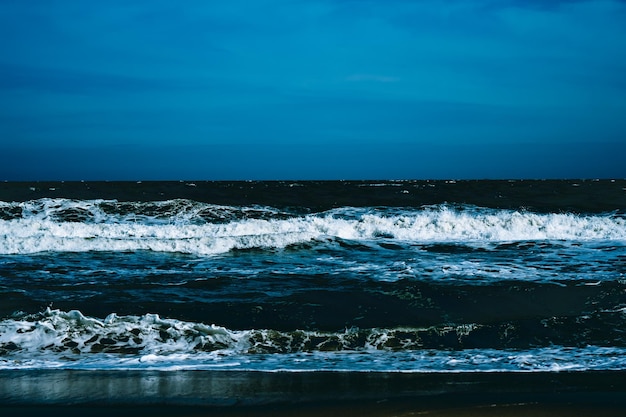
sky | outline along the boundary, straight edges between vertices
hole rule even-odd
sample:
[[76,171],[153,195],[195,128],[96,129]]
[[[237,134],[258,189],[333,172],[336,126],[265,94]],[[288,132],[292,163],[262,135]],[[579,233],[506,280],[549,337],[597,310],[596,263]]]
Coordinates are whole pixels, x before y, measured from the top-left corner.
[[626,0],[231,0],[227,1],[191,0],[180,2],[160,0],[0,0],[0,180],[150,180],[395,179],[626,178]]

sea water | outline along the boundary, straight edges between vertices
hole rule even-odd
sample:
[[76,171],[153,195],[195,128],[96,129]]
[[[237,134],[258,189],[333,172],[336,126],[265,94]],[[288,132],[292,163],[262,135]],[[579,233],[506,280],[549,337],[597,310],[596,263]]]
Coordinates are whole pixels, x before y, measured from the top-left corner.
[[0,370],[187,370],[385,372],[418,373],[605,371],[626,368],[626,180],[594,181],[434,181],[7,183],[0,185]]

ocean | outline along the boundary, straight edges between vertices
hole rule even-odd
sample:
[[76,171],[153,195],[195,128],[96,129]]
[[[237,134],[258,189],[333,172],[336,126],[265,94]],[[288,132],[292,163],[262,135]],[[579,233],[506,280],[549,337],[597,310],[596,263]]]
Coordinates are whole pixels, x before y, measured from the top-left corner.
[[[423,388],[424,377],[437,382],[438,392],[505,376],[513,382],[529,377],[537,387],[563,374],[582,382],[585,375],[612,375],[613,389],[625,389],[613,377],[626,375],[626,180],[402,181],[80,182],[0,182],[0,398],[7,402],[87,402],[116,397],[91,388],[82,390],[78,384],[51,392],[35,384],[54,375],[107,378],[188,378],[165,391],[143,384],[135,394],[149,391],[161,399],[237,403],[258,395],[275,400],[296,392],[293,383],[257,385],[260,378],[308,378],[356,379],[363,395],[375,395],[372,378],[404,378]],[[197,391],[189,380],[221,378],[220,387]],[[383,391],[388,395],[398,386],[387,382]],[[257,388],[242,388],[247,377]],[[324,391],[325,382],[316,384],[318,392]],[[180,390],[193,390],[193,398]]]

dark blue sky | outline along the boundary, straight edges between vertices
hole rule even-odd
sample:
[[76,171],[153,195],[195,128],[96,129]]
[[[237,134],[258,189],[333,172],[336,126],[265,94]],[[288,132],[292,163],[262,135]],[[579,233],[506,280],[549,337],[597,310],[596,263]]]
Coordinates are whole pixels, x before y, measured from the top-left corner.
[[265,1],[145,0],[0,0],[0,180],[241,179],[501,178],[626,178],[626,2],[614,0],[546,1],[534,0],[269,0]]

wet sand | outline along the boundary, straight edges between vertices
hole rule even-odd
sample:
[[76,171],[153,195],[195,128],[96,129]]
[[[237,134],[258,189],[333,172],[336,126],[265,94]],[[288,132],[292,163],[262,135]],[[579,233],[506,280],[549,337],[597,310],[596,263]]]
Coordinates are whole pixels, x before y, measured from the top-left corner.
[[441,417],[506,416],[626,416],[626,373],[621,371],[529,373],[458,373],[454,374],[326,372],[292,373],[209,371],[83,371],[53,370],[44,371],[0,370],[0,415],[27,417],[53,414],[68,417],[89,415],[95,417],[148,415],[157,417],[244,416],[252,415],[265,416],[436,416]]
[[274,416],[278,417],[295,416],[309,417],[326,416],[349,417],[403,417],[416,416],[439,417],[514,417],[531,416],[536,417],[559,416],[621,417],[626,415],[626,401],[621,394],[576,393],[576,396],[561,397],[557,395],[550,399],[525,397],[516,399],[509,396],[504,398],[440,398],[436,400],[412,399],[385,401],[333,402],[281,405],[231,407],[208,407],[179,405],[143,406],[138,405],[112,406],[61,405],[33,406],[0,406],[0,414],[4,416],[18,416],[23,417],[51,415],[61,415],[65,417],[107,417],[111,416],[126,417],[145,415],[153,417],[197,417],[212,416],[233,417],[256,416],[265,417]]

